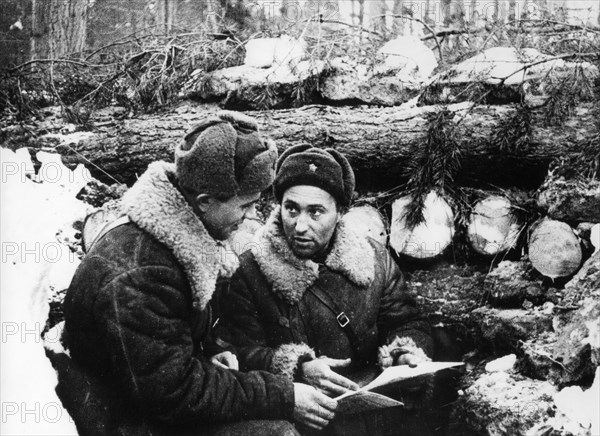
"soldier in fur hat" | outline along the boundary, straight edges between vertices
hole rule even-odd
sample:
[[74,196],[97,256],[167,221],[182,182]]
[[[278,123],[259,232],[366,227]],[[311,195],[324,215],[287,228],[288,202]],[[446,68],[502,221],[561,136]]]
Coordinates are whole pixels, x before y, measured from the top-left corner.
[[122,198],[121,207],[124,216],[101,232],[78,268],[66,296],[64,341],[70,354],[56,355],[53,360],[59,371],[58,393],[74,419],[80,434],[152,435],[157,434],[229,435],[248,434],[297,434],[292,420],[320,429],[332,418],[337,403],[311,387],[265,371],[239,372],[236,357],[229,352],[212,351],[207,340],[214,320],[209,304],[218,279],[230,276],[237,266],[237,258],[223,243],[247,216],[251,216],[261,191],[270,186],[273,181],[277,152],[273,143],[259,134],[255,120],[239,114],[225,111],[195,126],[175,150],[175,163],[154,162]]
[[[219,332],[221,340],[235,348],[242,370],[261,369],[286,376],[290,381],[305,382],[334,397],[358,387],[352,378],[377,364],[382,367],[400,364],[414,365],[431,357],[433,347],[428,323],[422,318],[414,300],[406,293],[404,276],[386,249],[374,240],[359,235],[345,225],[342,216],[350,205],[355,185],[354,173],[345,157],[333,149],[318,149],[305,144],[288,149],[278,160],[273,188],[278,205],[267,223],[257,234],[252,248],[241,256],[240,267],[233,277],[225,299],[227,303]],[[409,434],[406,415],[396,409],[365,416],[337,416],[326,429],[328,434]],[[407,394],[425,401],[428,389],[417,387]],[[422,426],[412,432],[423,432]]]

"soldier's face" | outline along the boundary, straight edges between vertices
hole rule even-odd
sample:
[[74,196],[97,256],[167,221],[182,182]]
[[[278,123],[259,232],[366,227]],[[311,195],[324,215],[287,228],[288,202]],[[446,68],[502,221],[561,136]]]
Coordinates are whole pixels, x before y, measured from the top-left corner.
[[286,239],[293,252],[300,258],[312,258],[324,252],[329,244],[341,215],[338,210],[335,198],[325,190],[309,185],[298,185],[290,188],[283,194],[281,216]]

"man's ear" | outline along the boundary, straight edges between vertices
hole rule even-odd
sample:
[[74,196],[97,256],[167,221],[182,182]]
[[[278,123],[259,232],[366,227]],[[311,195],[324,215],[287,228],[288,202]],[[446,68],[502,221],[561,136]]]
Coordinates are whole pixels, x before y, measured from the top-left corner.
[[339,205],[336,201],[337,219],[336,223],[339,223],[344,215],[347,211],[346,208],[339,206]]
[[207,194],[200,194],[195,197],[195,203],[200,212],[205,213],[210,207],[214,201],[215,199],[211,196]]

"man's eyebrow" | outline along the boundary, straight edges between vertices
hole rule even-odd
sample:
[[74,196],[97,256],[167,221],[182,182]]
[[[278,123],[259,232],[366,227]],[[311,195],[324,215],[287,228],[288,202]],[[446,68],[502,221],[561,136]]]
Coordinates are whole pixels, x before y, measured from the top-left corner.
[[[309,208],[313,208],[327,209],[325,208],[327,207],[322,204],[309,204],[305,206],[307,209]],[[286,200],[282,203],[290,205],[299,206],[298,203],[297,203],[292,200]]]

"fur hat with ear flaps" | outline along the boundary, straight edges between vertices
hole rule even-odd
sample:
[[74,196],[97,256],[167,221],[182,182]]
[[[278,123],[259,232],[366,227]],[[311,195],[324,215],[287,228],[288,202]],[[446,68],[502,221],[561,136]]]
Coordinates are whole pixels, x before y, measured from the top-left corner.
[[259,134],[256,120],[240,113],[229,111],[222,111],[195,125],[188,133],[175,151],[176,176],[181,186],[194,192],[207,194],[217,197],[227,198],[237,195],[243,195],[262,191],[270,186],[274,178],[277,150],[273,142]]
[[355,178],[354,173],[347,159],[339,152],[331,148],[325,149],[316,148],[309,145],[299,145],[288,148],[281,156],[276,166],[276,176],[273,186],[275,198],[280,203],[286,190],[293,186],[300,185],[309,185],[318,187],[328,192],[337,200],[339,205],[343,207],[350,207],[355,185]]

